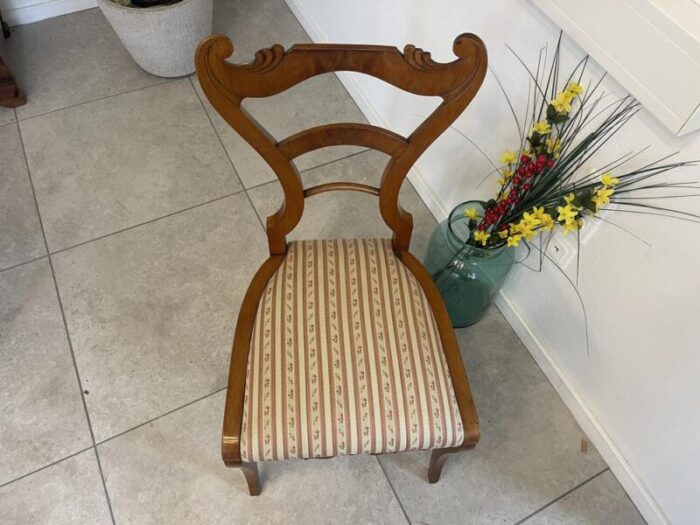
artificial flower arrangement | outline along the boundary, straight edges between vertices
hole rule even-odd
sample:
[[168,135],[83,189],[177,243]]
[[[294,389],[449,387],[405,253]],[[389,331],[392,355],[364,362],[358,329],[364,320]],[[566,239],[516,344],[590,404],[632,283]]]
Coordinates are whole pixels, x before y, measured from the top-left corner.
[[[530,76],[531,84],[523,126],[500,80],[496,79],[505,96],[518,129],[521,142],[516,149],[503,152],[499,166],[489,160],[494,168],[486,177],[499,173],[497,194],[487,202],[471,201],[459,205],[432,233],[424,263],[442,296],[454,326],[468,326],[478,320],[515,261],[514,248],[523,244],[528,252],[519,262],[524,263],[532,250],[539,252],[539,270],[546,258],[567,277],[584,305],[574,281],[547,254],[547,244],[556,230],[577,235],[589,220],[602,220],[627,231],[601,215],[601,211],[658,215],[697,222],[700,216],[662,206],[660,200],[699,195],[696,181],[675,182],[663,180],[659,175],[679,167],[697,165],[697,161],[665,163],[671,155],[634,169],[627,169],[625,165],[638,154],[628,153],[591,172],[587,165],[592,158],[639,110],[639,104],[629,95],[608,104],[609,95],[600,92],[602,77],[593,85],[583,86],[582,81],[588,58],[581,60],[563,82],[559,80],[561,36],[548,68],[541,56],[534,74],[516,54]],[[485,155],[470,138],[453,128]],[[460,227],[466,221],[467,229]]]
[[602,208],[615,204],[614,210],[667,214],[677,218],[699,218],[695,215],[640,201],[664,196],[649,196],[645,191],[666,188],[698,190],[694,183],[657,182],[657,176],[672,169],[697,163],[691,162],[662,163],[667,157],[637,169],[625,170],[620,168],[633,156],[626,155],[592,173],[584,174],[581,168],[638,110],[638,103],[628,96],[600,109],[604,94],[594,96],[600,85],[600,81],[588,92],[580,82],[588,59],[579,62],[561,90],[557,90],[559,45],[557,50],[546,84],[542,85],[536,76],[530,73],[535,89],[531,107],[527,106],[531,124],[522,132],[519,151],[504,151],[497,168],[501,175],[497,196],[485,203],[483,214],[475,208],[465,210],[471,234],[466,244],[479,247],[517,246],[534,238],[542,231],[549,232],[558,227],[566,234],[580,230],[589,218],[597,218]]

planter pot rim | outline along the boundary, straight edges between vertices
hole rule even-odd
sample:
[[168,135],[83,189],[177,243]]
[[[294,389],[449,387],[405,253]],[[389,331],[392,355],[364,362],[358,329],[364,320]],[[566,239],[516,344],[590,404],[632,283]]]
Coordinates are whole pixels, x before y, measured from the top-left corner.
[[158,76],[171,78],[184,76],[193,72],[195,68],[193,59],[197,46],[202,39],[212,33],[213,0],[182,0],[178,3],[166,6],[147,8],[124,7],[109,0],[97,0],[99,7],[121,41],[138,65],[148,72]]
[[197,0],[181,0],[175,4],[157,6],[145,8],[123,6],[111,0],[99,0],[102,4],[110,6],[111,8],[135,15],[146,15],[150,13],[160,12],[174,9],[193,2]]
[[[459,215],[455,216],[456,212],[460,209],[471,204],[481,207],[482,211],[485,207],[486,201],[485,201],[475,199],[464,201],[454,207],[447,217],[447,235],[451,242],[455,243],[455,245],[464,245],[467,239],[463,239],[454,231],[453,224],[456,220],[462,218]],[[505,241],[502,241],[502,243],[495,246],[486,247],[474,246],[468,246],[471,252],[487,255],[489,255],[502,252],[507,246]]]

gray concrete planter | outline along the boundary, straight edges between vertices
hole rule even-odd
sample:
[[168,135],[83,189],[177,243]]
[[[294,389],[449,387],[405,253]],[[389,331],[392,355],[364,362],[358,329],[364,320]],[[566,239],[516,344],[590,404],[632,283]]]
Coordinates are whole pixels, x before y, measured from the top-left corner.
[[194,71],[194,52],[200,40],[211,33],[213,0],[183,0],[175,4],[148,8],[123,7],[110,0],[97,0],[101,10],[137,64],[145,70],[155,75],[163,77],[176,77],[188,75]]

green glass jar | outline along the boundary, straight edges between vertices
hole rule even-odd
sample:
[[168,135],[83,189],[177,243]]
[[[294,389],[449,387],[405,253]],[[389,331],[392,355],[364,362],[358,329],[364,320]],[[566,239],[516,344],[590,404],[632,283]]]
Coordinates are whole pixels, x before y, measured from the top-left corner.
[[457,206],[446,220],[439,224],[431,236],[424,264],[430,273],[440,292],[454,327],[464,327],[475,323],[481,318],[496,292],[502,285],[513,264],[515,249],[504,246],[493,248],[478,248],[464,244],[471,234],[468,224],[469,220],[464,213],[467,208],[475,208],[482,216],[484,203],[480,201],[467,201]]

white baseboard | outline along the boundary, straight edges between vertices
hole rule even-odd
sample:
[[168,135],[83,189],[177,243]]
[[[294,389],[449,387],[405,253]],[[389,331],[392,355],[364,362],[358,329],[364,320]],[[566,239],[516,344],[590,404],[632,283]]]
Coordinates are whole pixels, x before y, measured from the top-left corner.
[[[591,411],[584,400],[578,393],[564,371],[557,364],[503,292],[501,291],[495,301],[502,313],[533,357],[583,430],[599,452],[648,523],[652,525],[665,525],[670,522],[595,415]],[[351,76],[340,73],[339,78],[369,122],[378,126],[387,127],[386,123],[372,103]],[[445,205],[435,194],[420,172],[414,168],[408,176],[419,195],[437,219],[442,220],[448,216],[449,211]],[[314,42],[324,42],[328,40],[306,13],[299,0],[286,0],[288,6]]]
[[496,296],[495,302],[499,309],[516,333],[585,433],[599,452],[637,507],[640,512],[650,525],[664,525],[670,523],[661,509],[596,416],[589,408],[568,377],[565,371],[561,369],[545,347],[531,329],[502,289]]
[[15,8],[9,7],[3,7],[3,17],[10,26],[22,25],[86,9],[93,8],[97,5],[95,0],[38,0],[35,4]]

